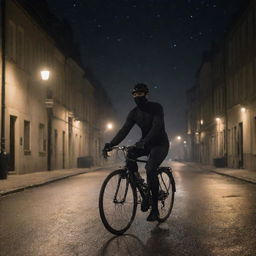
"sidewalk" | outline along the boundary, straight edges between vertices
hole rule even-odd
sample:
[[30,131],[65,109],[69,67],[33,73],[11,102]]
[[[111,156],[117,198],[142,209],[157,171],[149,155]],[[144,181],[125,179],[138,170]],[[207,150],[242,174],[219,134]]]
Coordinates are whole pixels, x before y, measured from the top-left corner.
[[206,170],[211,171],[218,174],[234,178],[251,183],[256,184],[256,170],[254,171],[243,169],[222,168],[217,168],[213,166],[208,165],[204,165],[199,163],[187,162],[189,163],[184,163],[186,164],[193,167],[198,167],[198,168]]
[[[25,174],[17,175],[14,174],[8,175],[7,179],[3,180],[0,180],[0,197],[9,194],[24,190],[25,189],[39,186],[70,177],[77,175],[94,171],[104,168],[100,166],[94,166],[96,167],[88,168],[82,168],[66,169],[47,171],[37,172]],[[105,167],[109,169],[110,166]]]

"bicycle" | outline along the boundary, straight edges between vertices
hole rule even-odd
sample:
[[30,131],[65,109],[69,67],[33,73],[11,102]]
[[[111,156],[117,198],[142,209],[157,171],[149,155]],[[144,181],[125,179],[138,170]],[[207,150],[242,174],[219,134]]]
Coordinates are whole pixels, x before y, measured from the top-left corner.
[[[149,202],[148,208],[150,208],[151,197],[148,186],[141,177],[138,177],[125,166],[125,167],[114,171],[109,174],[104,181],[101,188],[99,198],[99,210],[101,219],[106,229],[110,232],[116,235],[121,235],[129,229],[135,217],[138,204],[143,204],[143,202]],[[173,207],[174,199],[174,193],[176,192],[175,181],[172,174],[172,169],[169,167],[159,167],[157,171],[159,182],[159,190],[158,205],[159,215],[158,222],[164,222],[170,215]],[[112,147],[112,150],[115,149],[123,151],[126,160],[134,161],[143,163],[147,163],[147,161],[138,159],[134,160],[127,158],[127,152],[130,148],[125,146],[120,147]],[[139,194],[142,200],[137,199]]]

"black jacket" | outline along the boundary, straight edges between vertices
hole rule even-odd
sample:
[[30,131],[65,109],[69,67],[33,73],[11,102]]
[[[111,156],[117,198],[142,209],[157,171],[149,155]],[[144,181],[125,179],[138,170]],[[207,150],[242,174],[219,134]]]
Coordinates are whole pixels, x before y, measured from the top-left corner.
[[111,144],[116,145],[120,143],[127,135],[133,126],[136,124],[141,128],[142,132],[142,137],[140,141],[144,142],[146,146],[152,146],[164,144],[169,142],[168,137],[165,130],[164,119],[164,115],[162,106],[158,103],[148,101],[143,107],[136,107],[129,113],[125,123],[114,138],[112,139]]

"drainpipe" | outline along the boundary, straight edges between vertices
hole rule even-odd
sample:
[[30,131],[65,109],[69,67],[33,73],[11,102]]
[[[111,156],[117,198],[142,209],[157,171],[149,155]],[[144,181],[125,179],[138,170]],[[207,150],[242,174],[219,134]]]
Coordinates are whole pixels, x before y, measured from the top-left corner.
[[2,56],[1,54],[2,64],[2,78],[1,85],[2,89],[1,106],[1,130],[0,161],[0,179],[5,179],[7,178],[8,168],[9,156],[5,151],[5,87],[6,59],[6,41],[5,43],[6,35],[6,2],[5,0],[1,0],[1,48]]
[[47,111],[47,117],[48,121],[47,130],[48,137],[47,150],[48,154],[47,155],[47,168],[49,172],[52,168],[51,164],[52,160],[52,128],[53,110],[53,101],[52,92],[48,84],[47,93],[46,105]]
[[1,153],[5,152],[5,106],[5,85],[6,61],[6,44],[5,40],[6,36],[6,12],[5,13],[6,7],[6,2],[7,1],[3,0],[1,2],[1,47],[2,57],[1,55],[2,61],[2,82],[1,80],[2,88],[1,108]]

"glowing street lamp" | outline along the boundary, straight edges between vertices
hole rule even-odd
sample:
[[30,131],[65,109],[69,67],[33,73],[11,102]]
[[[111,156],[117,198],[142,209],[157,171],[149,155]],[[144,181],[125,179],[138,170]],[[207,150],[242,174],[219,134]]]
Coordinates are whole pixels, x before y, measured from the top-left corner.
[[181,136],[177,136],[177,139],[180,140],[181,140]]
[[107,130],[112,130],[113,128],[113,124],[112,123],[108,123],[106,127],[107,127]]
[[41,79],[45,81],[49,80],[50,75],[50,71],[48,70],[43,70],[39,72],[41,73]]

